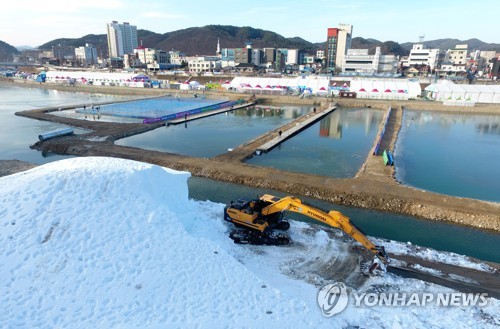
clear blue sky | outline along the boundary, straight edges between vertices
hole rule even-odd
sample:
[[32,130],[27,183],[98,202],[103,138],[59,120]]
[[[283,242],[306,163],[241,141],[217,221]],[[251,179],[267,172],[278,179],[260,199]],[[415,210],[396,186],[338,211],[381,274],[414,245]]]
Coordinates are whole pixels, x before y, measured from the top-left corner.
[[411,42],[418,41],[420,35],[425,35],[425,40],[448,38],[464,39],[477,38],[488,43],[500,43],[499,26],[494,17],[500,10],[500,0],[463,1],[459,0],[422,0],[415,2],[388,0],[299,0],[221,0],[215,1],[127,0],[9,0],[1,2],[2,16],[0,22],[0,40],[15,46],[37,46],[57,38],[78,38],[88,34],[106,34],[106,23],[116,20],[136,25],[138,29],[144,29],[159,33],[164,33],[185,28],[212,24],[246,26],[274,31],[286,37],[300,37],[312,42],[325,42],[327,27],[337,27],[339,23],[353,24],[353,37],[375,38],[382,41]]

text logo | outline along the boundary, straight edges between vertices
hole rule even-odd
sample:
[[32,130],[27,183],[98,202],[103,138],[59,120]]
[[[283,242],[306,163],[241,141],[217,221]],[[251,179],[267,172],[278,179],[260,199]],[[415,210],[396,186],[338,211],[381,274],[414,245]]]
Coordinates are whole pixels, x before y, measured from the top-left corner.
[[318,293],[317,298],[318,304],[321,309],[323,316],[330,317],[343,311],[347,307],[349,299],[346,286],[340,282],[338,283],[330,284],[323,287]]

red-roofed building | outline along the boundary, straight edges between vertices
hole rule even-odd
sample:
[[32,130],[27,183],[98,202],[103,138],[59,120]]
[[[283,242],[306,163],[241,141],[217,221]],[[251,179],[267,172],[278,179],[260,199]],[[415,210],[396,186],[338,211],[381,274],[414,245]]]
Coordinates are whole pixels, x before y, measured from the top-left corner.
[[344,60],[347,50],[351,48],[351,41],[353,28],[352,25],[346,24],[339,24],[339,28],[328,28],[327,33],[326,49],[325,54],[326,67],[329,71],[333,73],[335,69],[339,70],[342,68],[342,64]]

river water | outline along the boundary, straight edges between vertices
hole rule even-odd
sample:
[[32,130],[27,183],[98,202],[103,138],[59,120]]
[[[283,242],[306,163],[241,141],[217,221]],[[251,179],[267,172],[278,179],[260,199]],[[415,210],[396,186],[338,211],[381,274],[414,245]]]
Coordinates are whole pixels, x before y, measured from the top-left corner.
[[132,136],[116,141],[117,145],[137,147],[146,149],[198,157],[211,157],[221,154],[265,133],[295,119],[311,110],[310,106],[289,106],[266,108],[253,106],[198,120],[190,121],[184,124],[166,126],[138,135]]
[[[53,161],[67,157],[53,154],[44,154],[30,149],[30,145],[38,141],[39,134],[63,128],[67,126],[56,123],[34,120],[21,117],[15,115],[16,112],[26,110],[75,104],[94,103],[124,99],[123,97],[115,96],[80,93],[74,93],[62,92],[37,88],[25,88],[12,86],[8,84],[0,83],[0,160],[6,160],[17,159],[37,164],[41,164]],[[75,133],[81,133],[85,131],[80,129],[75,129]]]
[[289,171],[319,175],[338,178],[347,178],[354,177],[364,162],[372,146],[377,134],[379,126],[384,115],[384,111],[372,109],[349,109],[341,108],[329,114],[319,121],[269,152],[252,158],[246,163],[262,166],[267,166]]
[[396,178],[403,183],[419,188],[444,194],[484,200],[489,201],[500,202],[500,115],[458,114],[436,112],[404,110],[402,128],[395,147],[395,154]]
[[[500,250],[500,241],[498,234],[450,224],[417,219],[411,217],[360,209],[345,207],[305,198],[310,203],[323,209],[336,209],[346,214],[363,230],[369,235],[403,242],[410,241],[415,244],[471,256],[484,260],[500,262],[500,254],[493,251]],[[0,84],[0,159],[5,160],[16,159],[41,164],[62,159],[68,156],[44,155],[37,151],[31,150],[28,146],[37,141],[40,133],[65,127],[62,125],[15,116],[14,112],[37,108],[75,104],[94,103],[123,99],[124,97],[100,95],[90,95],[82,93],[69,93],[33,88],[23,88]],[[254,197],[263,193],[273,193],[281,197],[280,192],[250,188],[245,186],[192,177],[189,181],[190,197],[199,200],[210,200],[216,202],[227,203],[239,197]],[[242,120],[256,129],[258,120],[270,120],[273,127],[273,120],[289,120],[276,115],[267,117],[252,110],[246,110],[239,118],[231,118],[225,115],[210,117],[210,123],[202,123],[205,119],[197,121],[200,125],[213,125],[219,122],[220,128],[229,130],[236,142],[225,144],[221,148],[233,147],[240,142],[235,140],[240,130],[230,126],[236,120]],[[379,121],[378,113],[375,110],[373,118],[355,121],[363,122],[363,133],[358,132],[355,138],[364,139],[372,134]],[[343,138],[348,136],[347,133],[355,123],[349,121],[340,121]],[[297,108],[296,111],[287,112],[291,119],[310,110],[309,108]],[[204,136],[197,136],[200,144],[208,144]],[[325,138],[318,135],[318,129],[313,126],[312,134],[318,138]],[[194,130],[190,128],[196,121],[192,121],[187,128],[180,125],[179,129]],[[184,137],[189,139],[197,137],[185,135]],[[215,152],[219,152],[219,145]],[[294,213],[291,218],[296,218]]]

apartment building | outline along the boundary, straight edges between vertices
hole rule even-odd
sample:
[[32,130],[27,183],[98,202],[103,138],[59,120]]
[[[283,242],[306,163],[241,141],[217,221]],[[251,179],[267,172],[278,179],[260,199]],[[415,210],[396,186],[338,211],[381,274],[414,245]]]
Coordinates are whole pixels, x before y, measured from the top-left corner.
[[71,46],[63,45],[59,44],[55,46],[52,46],[52,53],[54,57],[60,60],[71,60],[75,58],[75,47]]
[[123,57],[124,54],[132,53],[134,49],[138,47],[137,27],[126,22],[120,25],[117,21],[113,21],[107,24],[107,29],[108,51],[109,57]]
[[413,45],[413,46],[408,57],[407,66],[411,67],[418,66],[424,66],[422,65],[429,66],[431,70],[437,68],[438,64],[439,57],[440,51],[439,49],[426,49],[423,43],[417,43]]
[[347,53],[347,50],[351,48],[351,44],[352,36],[353,26],[349,24],[339,24],[339,28],[327,28],[327,35],[326,48],[325,53],[326,67],[329,71],[333,72],[336,70],[341,70],[344,62],[344,58]]
[[216,56],[195,56],[191,57],[187,57],[188,67],[190,72],[194,72],[196,73],[203,72],[207,72],[221,69],[222,67],[220,58]]
[[145,64],[151,64],[155,63],[160,64],[165,64],[170,62],[170,56],[168,52],[151,48],[148,48],[141,45],[133,50],[140,63]]
[[449,49],[446,51],[445,58],[441,66],[441,71],[449,73],[454,74],[461,72],[465,72],[466,70],[468,58],[468,44],[459,44],[461,45],[456,45],[456,47],[452,49]]
[[75,58],[79,61],[81,65],[94,65],[98,64],[97,57],[97,49],[91,44],[85,44],[85,46],[80,46],[82,47],[75,48]]
[[496,51],[479,51],[479,56],[477,60],[478,71],[485,73],[486,71],[490,71],[493,65],[492,64],[492,60],[496,57]]

